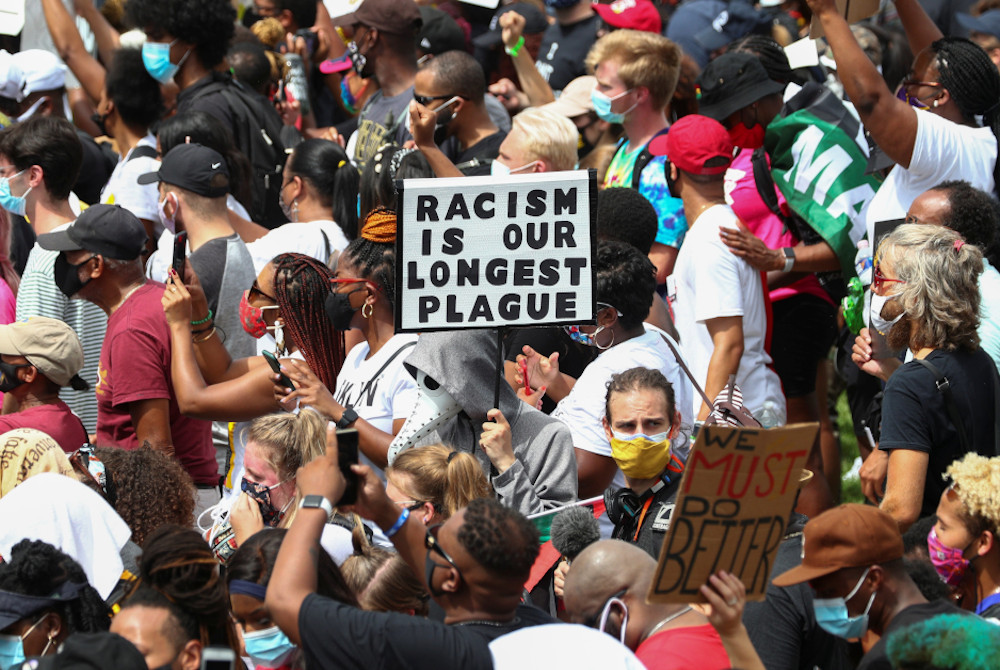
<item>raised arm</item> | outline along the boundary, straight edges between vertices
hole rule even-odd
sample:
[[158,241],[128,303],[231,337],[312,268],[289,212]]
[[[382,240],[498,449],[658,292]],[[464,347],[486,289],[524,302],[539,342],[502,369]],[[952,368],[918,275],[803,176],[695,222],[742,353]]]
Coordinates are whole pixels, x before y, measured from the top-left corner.
[[[917,125],[917,114],[912,106],[896,97],[855,39],[847,22],[837,10],[833,0],[808,0],[808,4],[821,24],[832,49],[844,89],[876,143],[891,159],[904,168],[909,168],[916,137]],[[915,0],[903,0],[904,3],[916,4]],[[900,9],[901,18],[904,12]]]
[[917,0],[898,0],[894,5],[908,38],[911,51],[915,56],[928,47],[935,41],[944,37],[942,33]]
[[86,50],[81,36],[72,17],[60,0],[42,0],[42,6],[51,37],[60,57],[78,79],[86,93],[95,103],[101,99],[105,84],[105,68]]
[[502,29],[502,40],[511,58],[519,79],[522,90],[528,97],[531,106],[537,106],[555,101],[555,97],[551,88],[538,70],[530,54],[524,46],[523,35],[526,19],[515,11],[509,11],[500,16],[499,23]]
[[108,21],[105,17],[95,6],[92,0],[74,0],[75,11],[88,23],[95,37],[100,58],[106,64],[110,63],[114,51],[120,48],[120,34]]

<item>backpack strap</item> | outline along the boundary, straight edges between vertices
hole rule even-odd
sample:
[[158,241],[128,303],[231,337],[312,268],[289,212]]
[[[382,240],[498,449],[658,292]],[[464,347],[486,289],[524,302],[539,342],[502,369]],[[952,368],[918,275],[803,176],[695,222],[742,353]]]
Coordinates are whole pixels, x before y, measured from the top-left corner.
[[134,159],[143,157],[150,158],[157,158],[159,154],[155,147],[153,147],[146,145],[137,145],[132,150],[128,157],[126,163]]
[[950,418],[959,436],[959,441],[961,449],[967,454],[970,450],[970,445],[950,387],[950,382],[944,374],[935,366],[926,359],[913,359],[928,370],[935,378],[935,385],[939,393],[943,396],[944,402]]
[[[651,161],[655,158],[649,151],[649,143],[647,143],[636,158],[633,167],[631,183],[630,187],[635,190],[639,189],[641,178],[641,173]],[[660,135],[669,131],[669,127],[663,129],[651,138],[650,142]],[[669,160],[666,158],[665,169],[669,173]]]
[[661,338],[665,341],[675,358],[681,368],[690,380],[694,388],[698,393],[709,408],[714,409],[715,405],[713,401],[709,398],[693,375],[690,371],[681,355],[675,347],[670,338],[660,332]]

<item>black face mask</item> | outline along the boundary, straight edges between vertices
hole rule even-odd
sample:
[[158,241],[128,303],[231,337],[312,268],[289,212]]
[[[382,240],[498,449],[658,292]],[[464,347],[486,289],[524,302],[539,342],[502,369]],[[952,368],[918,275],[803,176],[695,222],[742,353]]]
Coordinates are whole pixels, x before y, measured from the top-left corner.
[[353,293],[364,289],[364,287],[345,293],[339,293],[335,292],[328,295],[324,302],[325,311],[331,323],[336,330],[345,331],[349,330],[355,313],[360,309],[360,306],[356,308],[351,306],[350,301],[350,297]]
[[67,298],[71,298],[90,282],[90,279],[83,281],[79,279],[79,268],[94,258],[97,254],[75,265],[71,265],[66,258],[65,253],[60,253],[57,257],[54,266],[54,279],[57,286],[60,290]]
[[6,393],[11,391],[25,383],[17,377],[16,371],[20,368],[30,366],[27,364],[18,365],[0,361],[0,392]]
[[91,120],[97,125],[101,135],[110,136],[106,124],[107,114],[101,115],[103,114],[95,113],[91,116]]

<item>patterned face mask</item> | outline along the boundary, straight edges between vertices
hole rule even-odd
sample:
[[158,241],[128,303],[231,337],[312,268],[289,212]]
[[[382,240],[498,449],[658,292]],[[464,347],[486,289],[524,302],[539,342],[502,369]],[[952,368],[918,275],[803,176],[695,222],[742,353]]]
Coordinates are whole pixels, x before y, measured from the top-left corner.
[[273,503],[271,499],[270,491],[285,483],[288,479],[269,487],[263,484],[250,481],[245,477],[241,480],[241,490],[258,503],[265,526],[270,527],[275,527],[280,522],[284,515],[284,509],[278,509]]

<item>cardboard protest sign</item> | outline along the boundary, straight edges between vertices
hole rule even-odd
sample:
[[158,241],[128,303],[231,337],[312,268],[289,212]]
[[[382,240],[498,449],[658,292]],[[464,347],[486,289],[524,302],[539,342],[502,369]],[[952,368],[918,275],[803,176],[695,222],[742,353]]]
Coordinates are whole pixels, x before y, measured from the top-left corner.
[[[849,24],[856,23],[872,16],[877,12],[880,6],[880,0],[836,0],[836,7],[839,14],[844,17]],[[814,16],[810,25],[809,37],[813,39],[818,39],[824,37],[825,33],[818,19]]]
[[593,267],[597,192],[595,171],[578,171],[506,177],[477,177],[405,180],[396,184],[399,194],[395,320],[397,332],[421,332],[467,328],[582,324],[594,321]]
[[798,487],[801,471],[819,432],[818,424],[810,423],[771,429],[757,429],[703,426],[690,455],[681,482],[671,525],[665,536],[653,582],[646,599],[651,602],[680,603],[705,602],[698,589],[712,573],[723,570],[733,573],[744,582],[748,600],[763,600],[770,577],[774,556],[782,540]]

